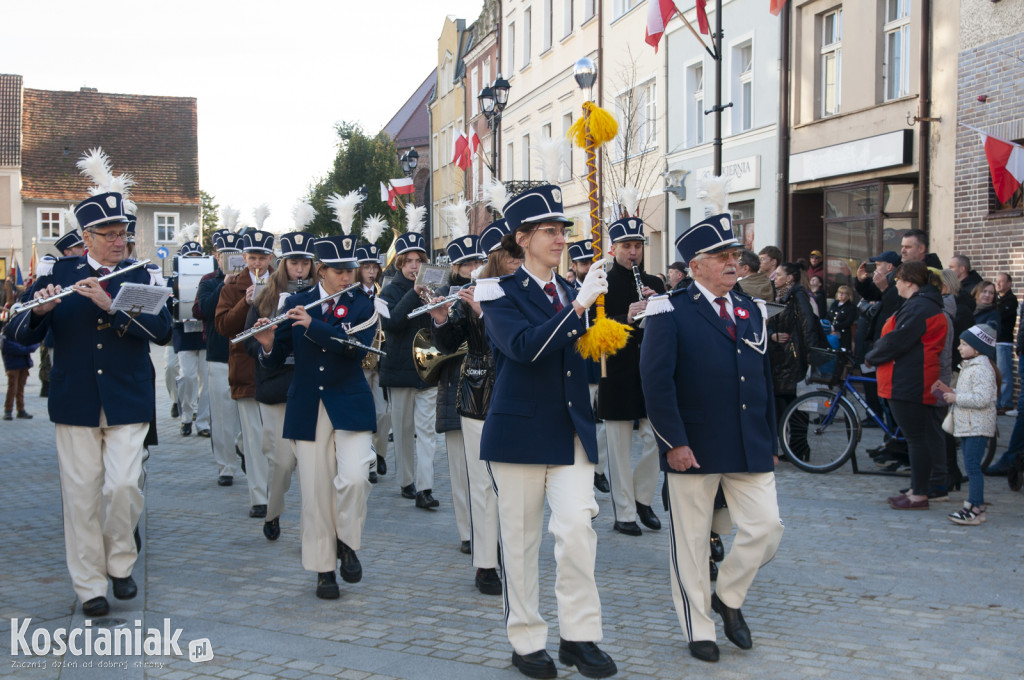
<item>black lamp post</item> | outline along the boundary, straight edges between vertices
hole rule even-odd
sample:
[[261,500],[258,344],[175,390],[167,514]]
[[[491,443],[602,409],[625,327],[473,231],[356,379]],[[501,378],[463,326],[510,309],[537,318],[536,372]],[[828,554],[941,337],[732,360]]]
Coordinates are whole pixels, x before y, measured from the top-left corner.
[[488,126],[492,131],[492,149],[490,170],[492,175],[495,179],[500,179],[500,166],[498,152],[498,137],[500,133],[500,125],[503,111],[507,104],[510,85],[499,73],[492,84],[483,88],[478,96],[481,109],[488,122]]

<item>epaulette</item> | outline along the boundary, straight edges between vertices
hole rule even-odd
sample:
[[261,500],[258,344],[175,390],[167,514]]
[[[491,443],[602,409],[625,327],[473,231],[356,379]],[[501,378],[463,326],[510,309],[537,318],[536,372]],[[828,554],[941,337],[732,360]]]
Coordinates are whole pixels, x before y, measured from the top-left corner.
[[667,294],[656,295],[649,299],[644,313],[644,317],[648,317],[674,311],[674,305],[671,298],[677,291],[673,291]]
[[502,282],[512,278],[513,275],[508,275],[498,278],[490,278],[478,279],[474,291],[474,300],[477,302],[483,302],[495,300],[505,296],[505,292],[501,286]]

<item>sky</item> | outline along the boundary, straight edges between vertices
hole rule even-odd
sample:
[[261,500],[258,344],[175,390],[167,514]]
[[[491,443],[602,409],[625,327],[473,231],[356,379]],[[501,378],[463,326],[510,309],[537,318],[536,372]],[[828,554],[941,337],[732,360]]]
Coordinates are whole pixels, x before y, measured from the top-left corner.
[[358,122],[371,135],[381,130],[437,64],[437,43],[446,15],[475,22],[484,0],[176,0],[169,2],[111,0],[92,4],[77,0],[0,0],[0,73],[23,75],[26,89],[71,90],[94,86],[101,92],[193,97],[197,99],[200,188],[214,196],[217,203],[241,210],[241,221],[252,223],[252,209],[265,201],[272,211],[265,226],[284,231],[290,230],[292,208],[317,178],[326,174],[336,153],[336,122]]

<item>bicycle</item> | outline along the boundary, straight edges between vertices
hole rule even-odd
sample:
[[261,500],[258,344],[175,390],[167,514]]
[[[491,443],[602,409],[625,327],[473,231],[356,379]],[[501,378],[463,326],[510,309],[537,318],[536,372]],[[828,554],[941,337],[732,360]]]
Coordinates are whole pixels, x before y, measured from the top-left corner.
[[[849,375],[853,361],[846,349],[830,350],[810,348],[811,365],[817,369],[813,381],[827,384],[830,389],[813,391],[801,395],[785,409],[781,418],[780,439],[784,453],[795,467],[808,472],[824,473],[836,470],[852,458],[853,472],[858,472],[854,454],[863,430],[859,414],[847,395],[851,394],[887,437],[902,441],[898,427],[891,431],[880,416],[874,412],[855,388],[855,384],[876,383],[876,378]],[[827,370],[828,364],[834,361],[831,372]]]

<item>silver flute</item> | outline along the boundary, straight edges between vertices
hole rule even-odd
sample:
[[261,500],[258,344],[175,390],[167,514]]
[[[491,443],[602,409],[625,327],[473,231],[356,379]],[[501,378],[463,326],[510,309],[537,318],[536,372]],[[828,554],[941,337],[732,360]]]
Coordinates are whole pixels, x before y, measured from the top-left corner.
[[459,299],[459,292],[464,288],[460,288],[459,291],[454,292],[439,300],[422,306],[415,309],[409,313],[407,318],[414,318],[430,311],[434,309],[456,301]]
[[[58,299],[66,297],[76,292],[76,288],[68,287],[53,295],[48,297],[43,297],[34,299],[25,303],[17,303],[11,307],[11,317],[24,311],[30,310]],[[121,269],[113,271],[103,276],[97,278],[97,282],[104,282],[129,271],[145,266],[151,261],[148,259],[137,261]]]
[[[268,323],[258,327],[254,326],[233,337],[230,342],[233,346],[265,330],[269,327],[287,320],[287,314],[289,310],[271,319]],[[329,295],[325,296],[320,299],[303,306],[304,309],[308,310],[324,303],[345,293],[356,289],[360,287],[362,283],[355,283],[349,286]]]
[[365,350],[369,353],[376,354],[383,357],[388,355],[385,351],[371,346],[366,345],[358,341],[351,338],[344,338],[334,337],[332,339],[340,343],[351,346],[355,348]]

